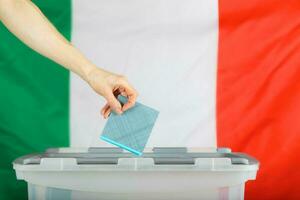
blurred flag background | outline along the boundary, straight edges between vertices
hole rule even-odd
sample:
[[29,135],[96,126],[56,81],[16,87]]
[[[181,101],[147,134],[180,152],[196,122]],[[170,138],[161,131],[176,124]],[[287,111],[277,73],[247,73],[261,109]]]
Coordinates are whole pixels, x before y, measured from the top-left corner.
[[[262,163],[256,181],[248,183],[246,187],[246,199],[300,199],[300,194],[297,187],[300,183],[299,160],[300,125],[299,121],[300,105],[300,2],[296,0],[281,1],[275,0],[258,1],[218,0],[152,0],[92,0],[88,1],[76,0],[34,0],[34,2],[65,37],[86,54],[88,58],[100,67],[125,75],[140,93],[139,101],[151,106],[161,112],[147,146],[231,147],[233,151],[245,152],[257,158]],[[14,159],[25,154],[41,151],[49,147],[68,146],[103,146],[107,145],[98,139],[105,122],[100,116],[99,109],[105,101],[96,94],[80,78],[34,52],[24,45],[0,23],[0,156],[0,199],[27,199],[26,184],[16,180],[11,163]]]

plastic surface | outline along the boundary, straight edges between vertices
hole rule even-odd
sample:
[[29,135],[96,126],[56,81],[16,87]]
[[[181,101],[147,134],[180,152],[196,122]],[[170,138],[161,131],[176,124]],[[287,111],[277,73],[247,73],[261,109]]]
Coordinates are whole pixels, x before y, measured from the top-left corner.
[[[125,112],[121,115],[118,115],[112,112],[106,123],[102,134],[100,138],[105,141],[124,149],[137,155],[141,155],[145,147],[148,140],[153,127],[158,116],[159,112],[151,108],[140,103],[136,102],[135,106]],[[126,98],[120,95],[119,94],[118,99],[123,105],[127,102]]]
[[244,154],[236,153],[231,153],[229,149],[207,149],[209,150],[178,148],[162,148],[146,149],[145,153],[140,157],[134,156],[133,154],[119,151],[117,148],[105,148],[75,149],[66,148],[62,149],[51,149],[42,154],[35,154],[24,156],[14,161],[14,169],[16,170],[17,178],[28,182],[29,199],[58,199],[53,197],[61,196],[61,199],[122,199],[156,199],[243,199],[244,193],[244,185],[246,181],[255,179],[258,168],[258,162],[254,159]]

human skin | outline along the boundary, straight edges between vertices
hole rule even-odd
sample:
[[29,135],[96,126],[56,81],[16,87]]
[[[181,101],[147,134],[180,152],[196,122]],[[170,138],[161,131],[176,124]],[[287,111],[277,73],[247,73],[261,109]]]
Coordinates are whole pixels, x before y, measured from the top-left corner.
[[[119,114],[131,108],[135,103],[137,96],[136,90],[132,87],[124,76],[109,72],[96,66],[90,61],[76,48],[59,33],[38,8],[29,0],[0,0],[0,21],[17,37],[24,43],[37,52],[79,75],[84,80],[93,88],[93,90],[105,98],[107,102],[100,112],[104,118],[107,118],[112,110]],[[122,106],[116,98],[119,93],[128,98],[128,102]]]

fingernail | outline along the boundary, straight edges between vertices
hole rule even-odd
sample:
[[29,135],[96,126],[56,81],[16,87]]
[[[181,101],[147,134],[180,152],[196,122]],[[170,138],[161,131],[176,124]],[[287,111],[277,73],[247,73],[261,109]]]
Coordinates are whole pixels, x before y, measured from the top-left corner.
[[119,108],[118,107],[117,112],[119,115],[123,113],[121,109]]

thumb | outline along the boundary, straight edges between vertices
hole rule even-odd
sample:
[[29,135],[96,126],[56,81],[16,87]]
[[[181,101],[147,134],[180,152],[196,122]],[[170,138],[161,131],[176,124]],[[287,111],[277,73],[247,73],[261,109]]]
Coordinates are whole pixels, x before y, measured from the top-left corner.
[[112,92],[108,93],[107,94],[105,97],[107,101],[107,102],[112,110],[113,110],[118,114],[122,114],[122,107],[120,103],[117,99]]

